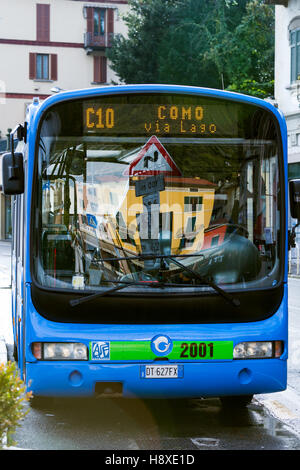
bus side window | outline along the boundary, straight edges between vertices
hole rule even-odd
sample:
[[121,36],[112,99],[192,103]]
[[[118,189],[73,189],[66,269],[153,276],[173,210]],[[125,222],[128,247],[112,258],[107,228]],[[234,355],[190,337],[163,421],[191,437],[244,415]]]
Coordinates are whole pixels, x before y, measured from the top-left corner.
[[[18,263],[20,252],[20,196],[16,196],[16,264]],[[18,268],[17,271],[18,273]]]
[[24,265],[24,238],[25,240],[24,233],[24,194],[20,195],[20,226],[19,228],[20,244],[19,250],[20,254],[20,260],[23,267]]

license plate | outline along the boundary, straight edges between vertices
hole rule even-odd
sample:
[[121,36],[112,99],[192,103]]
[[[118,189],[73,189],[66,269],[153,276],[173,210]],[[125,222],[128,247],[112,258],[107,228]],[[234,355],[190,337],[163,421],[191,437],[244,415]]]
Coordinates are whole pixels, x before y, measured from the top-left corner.
[[159,379],[168,378],[183,378],[183,374],[184,366],[182,365],[178,365],[174,364],[176,365],[149,365],[141,366],[140,370],[141,374],[141,378],[147,379],[150,378],[161,378]]

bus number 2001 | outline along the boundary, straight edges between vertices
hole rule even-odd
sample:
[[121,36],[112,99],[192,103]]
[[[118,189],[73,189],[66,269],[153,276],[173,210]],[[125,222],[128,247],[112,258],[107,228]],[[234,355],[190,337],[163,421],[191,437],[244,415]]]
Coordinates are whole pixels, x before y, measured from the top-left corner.
[[181,358],[194,358],[198,357],[203,358],[207,356],[211,358],[213,357],[213,351],[214,347],[213,343],[205,344],[207,343],[182,343],[181,346],[182,351],[180,355]]

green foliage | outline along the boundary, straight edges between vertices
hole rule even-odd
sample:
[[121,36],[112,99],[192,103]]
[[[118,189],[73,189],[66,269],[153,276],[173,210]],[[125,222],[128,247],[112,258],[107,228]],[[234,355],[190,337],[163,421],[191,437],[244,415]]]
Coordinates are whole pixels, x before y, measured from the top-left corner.
[[129,0],[130,12],[123,18],[128,27],[128,38],[126,39],[120,35],[116,36],[113,42],[113,46],[107,54],[113,65],[113,68],[125,83],[153,83],[157,81],[157,62],[159,55],[157,52],[157,48],[165,32],[168,31],[172,23],[176,22],[176,12],[181,0]]
[[245,79],[244,81],[234,83],[227,88],[227,90],[231,91],[250,95],[258,97],[263,99],[268,97],[273,96],[274,84],[274,80],[270,80],[269,82],[264,82],[258,83],[257,81],[249,79]]
[[2,447],[2,443],[5,436],[7,436],[7,441],[9,445],[13,444],[11,436],[19,424],[20,420],[26,416],[27,412],[24,408],[25,403],[29,400],[31,395],[30,393],[26,393],[24,384],[17,374],[17,365],[13,362],[9,362],[6,364],[0,364],[0,450]]
[[241,92],[260,97],[272,96],[274,92],[274,8],[266,5],[262,0],[251,0],[246,7],[246,12],[240,24],[236,29],[227,58],[227,67],[230,78],[229,89],[234,89]]
[[125,83],[164,83],[201,86],[215,88],[226,88],[263,97],[273,95],[274,55],[274,6],[265,5],[263,0],[129,0],[130,12],[124,19],[128,28],[128,38],[117,36],[108,55],[114,70]]

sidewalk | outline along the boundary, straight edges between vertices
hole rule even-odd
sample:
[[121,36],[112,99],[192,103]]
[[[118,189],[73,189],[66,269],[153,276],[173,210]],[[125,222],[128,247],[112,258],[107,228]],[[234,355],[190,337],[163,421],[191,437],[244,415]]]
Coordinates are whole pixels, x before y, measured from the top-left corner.
[[11,289],[6,287],[0,287],[0,303],[1,307],[0,326],[0,363],[2,362],[6,363],[8,359],[8,346],[13,347],[13,335],[11,315]]
[[13,335],[11,321],[11,245],[10,241],[0,241],[0,303],[1,307],[0,322],[0,363],[6,363],[8,359],[7,345],[13,345]]
[[0,336],[0,364],[3,363],[7,363],[8,354],[7,351],[5,338],[2,336]]

